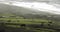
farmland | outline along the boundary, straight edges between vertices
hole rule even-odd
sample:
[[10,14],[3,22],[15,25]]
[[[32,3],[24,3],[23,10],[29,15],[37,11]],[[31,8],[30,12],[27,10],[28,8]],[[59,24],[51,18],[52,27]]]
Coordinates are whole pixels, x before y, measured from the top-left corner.
[[[0,28],[3,30],[7,31],[5,32],[11,32],[9,31],[14,32],[12,31],[17,32],[18,31],[19,32],[58,32],[56,31],[60,32],[58,31],[60,27],[59,24],[56,24],[55,21],[51,21],[44,19],[25,19],[22,17],[2,17],[4,18],[0,18],[0,26],[4,27],[2,28],[4,29]],[[56,28],[56,29],[55,30],[55,28]],[[21,30],[22,31],[20,31],[20,30]]]

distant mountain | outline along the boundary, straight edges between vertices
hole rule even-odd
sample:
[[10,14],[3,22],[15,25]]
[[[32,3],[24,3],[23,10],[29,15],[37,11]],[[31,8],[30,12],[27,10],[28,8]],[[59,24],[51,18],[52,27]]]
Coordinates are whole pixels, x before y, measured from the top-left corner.
[[26,17],[30,18],[28,17],[32,18],[33,16],[34,18],[36,17],[40,18],[38,17],[42,15],[45,16],[43,15],[47,16],[56,15],[56,14],[49,12],[39,11],[34,9],[22,7],[15,6],[11,5],[3,4],[0,3],[0,14],[5,14],[9,15],[10,14],[19,16],[27,18]]

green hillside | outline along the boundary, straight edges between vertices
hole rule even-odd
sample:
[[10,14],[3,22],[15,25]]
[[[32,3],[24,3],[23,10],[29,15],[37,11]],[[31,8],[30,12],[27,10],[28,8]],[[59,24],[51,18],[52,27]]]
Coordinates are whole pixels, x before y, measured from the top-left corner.
[[[37,10],[32,9],[32,10],[28,8],[19,7],[10,5],[0,4],[0,8],[1,6],[0,11],[0,29],[1,31],[5,30],[5,32],[60,32],[60,17],[59,19],[60,15],[58,15],[46,12],[41,12],[43,11],[37,12]],[[49,17],[50,16],[52,17]],[[58,18],[58,16],[59,16],[59,17]]]

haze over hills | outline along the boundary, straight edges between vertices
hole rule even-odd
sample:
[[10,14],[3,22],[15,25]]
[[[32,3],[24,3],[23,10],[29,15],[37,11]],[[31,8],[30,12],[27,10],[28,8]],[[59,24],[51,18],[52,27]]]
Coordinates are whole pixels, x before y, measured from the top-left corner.
[[34,17],[39,18],[41,16],[48,16],[55,15],[59,15],[57,14],[51,13],[51,12],[39,11],[34,9],[22,7],[20,7],[12,5],[2,4],[0,2],[0,14],[9,15],[9,14],[12,15],[10,14],[15,15],[27,18],[28,17],[29,18],[33,18],[31,17],[36,18]]
[[[5,12],[9,13],[13,13],[11,12],[18,14],[16,13],[20,14],[18,13],[26,14],[30,14],[31,12],[31,14],[35,13],[36,14],[40,14],[44,12],[42,11],[38,11],[33,9],[21,7],[11,5],[1,4],[0,5],[0,13],[5,13]],[[46,12],[43,14],[48,13],[50,12]]]

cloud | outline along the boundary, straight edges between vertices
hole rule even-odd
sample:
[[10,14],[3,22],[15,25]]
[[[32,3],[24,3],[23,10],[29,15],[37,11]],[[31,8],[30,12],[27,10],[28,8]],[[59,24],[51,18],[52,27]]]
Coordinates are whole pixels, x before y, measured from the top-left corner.
[[54,13],[54,12],[59,14],[60,12],[60,8],[57,8],[53,5],[47,4],[47,3],[35,2],[22,2],[12,1],[10,2],[6,2],[5,4],[13,5],[16,6],[28,8],[35,9],[41,11],[50,12],[50,11]]

